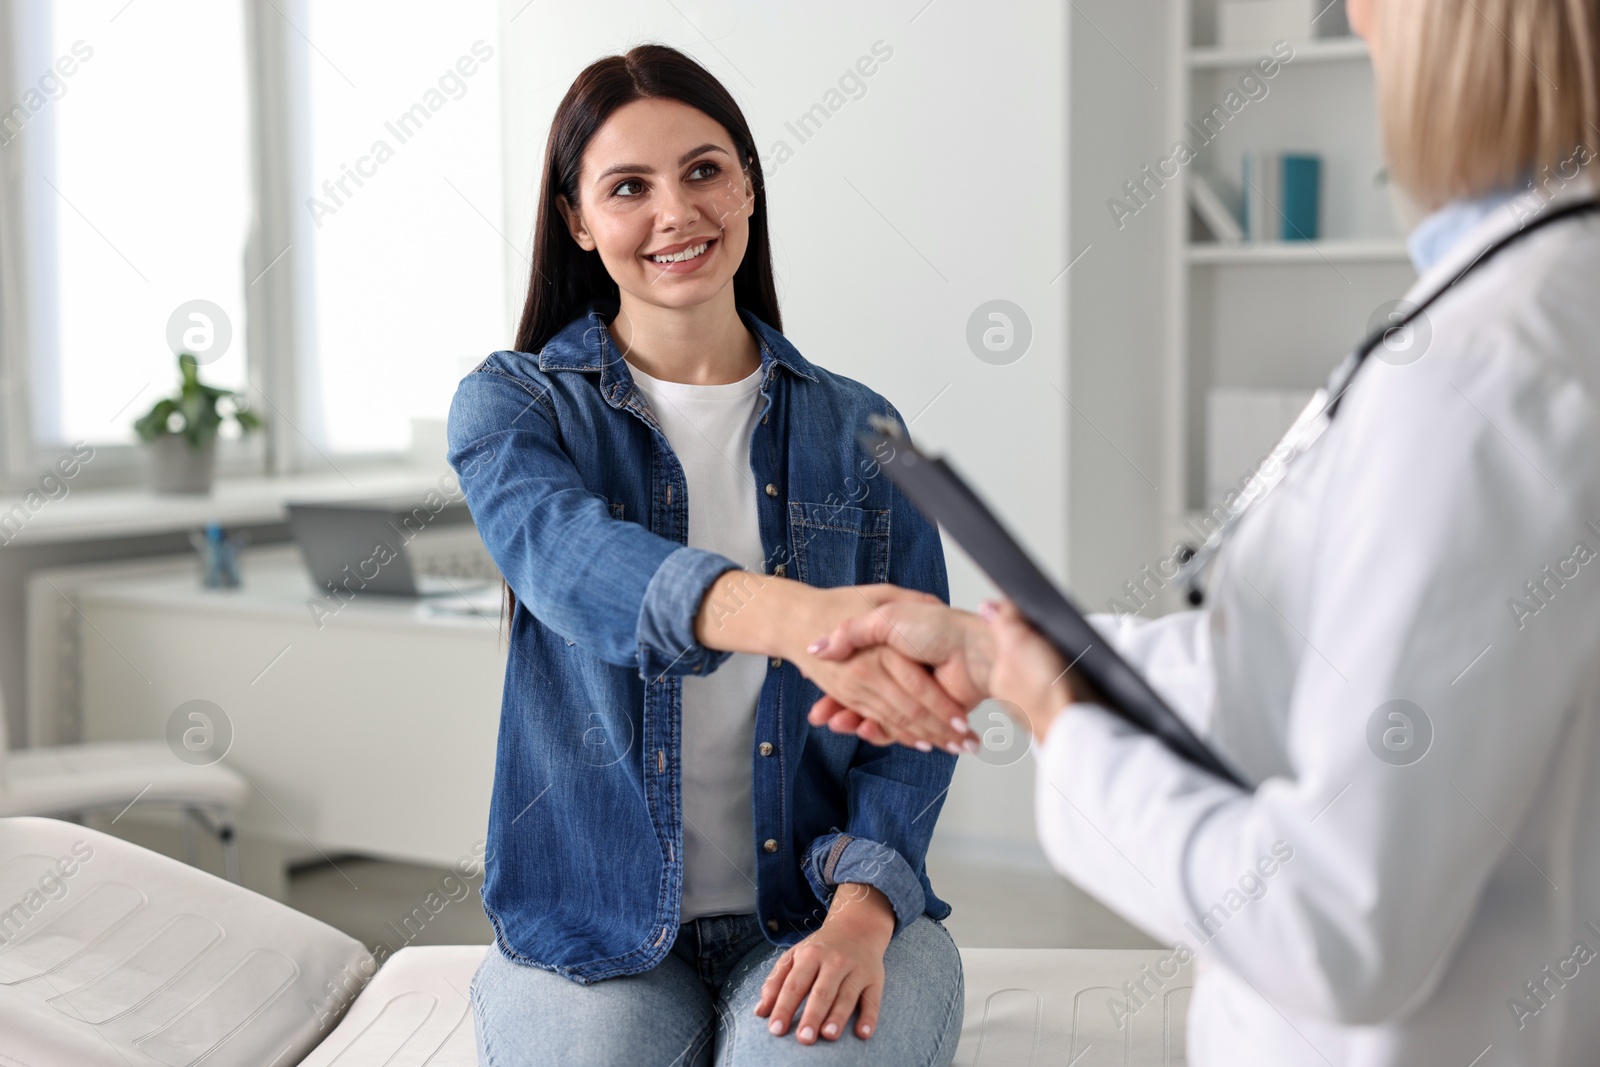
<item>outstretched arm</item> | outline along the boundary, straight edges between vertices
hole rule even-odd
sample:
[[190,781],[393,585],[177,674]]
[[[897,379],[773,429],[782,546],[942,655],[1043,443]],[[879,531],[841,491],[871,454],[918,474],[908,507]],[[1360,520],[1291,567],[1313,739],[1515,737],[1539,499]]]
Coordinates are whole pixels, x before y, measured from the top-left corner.
[[860,611],[896,604],[944,607],[934,595],[886,584],[822,589],[789,579],[731,571],[720,576],[708,591],[696,620],[695,637],[706,648],[783,657],[793,663],[802,674],[823,690],[883,721],[896,724],[899,740],[926,752],[936,747],[955,752],[966,735],[965,710],[915,658],[885,645],[864,646],[844,656],[823,659],[812,652],[814,634],[842,624]]
[[865,609],[897,599],[936,600],[927,594],[886,585],[822,590],[799,582],[742,571],[731,559],[659,536],[639,523],[613,518],[607,502],[587,485],[569,455],[549,395],[530,382],[490,367],[467,376],[458,387],[449,418],[450,458],[483,541],[522,605],[547,626],[606,662],[634,668],[645,678],[711,673],[734,651],[788,658],[819,686],[892,721],[903,721],[906,743],[945,747],[959,738],[949,722],[960,711],[921,667],[889,649],[867,649],[854,656],[824,663],[805,651],[815,636]]

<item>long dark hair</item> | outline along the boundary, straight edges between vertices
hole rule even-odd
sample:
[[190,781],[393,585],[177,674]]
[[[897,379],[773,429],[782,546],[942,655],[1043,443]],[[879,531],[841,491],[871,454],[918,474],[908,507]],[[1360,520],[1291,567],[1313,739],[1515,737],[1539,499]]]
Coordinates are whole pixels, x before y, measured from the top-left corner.
[[[782,330],[772,267],[764,182],[760,161],[748,123],[727,88],[685,53],[661,44],[646,44],[596,61],[579,74],[556,110],[545,149],[527,295],[515,339],[515,350],[535,354],[592,301],[617,302],[619,292],[596,251],[584,251],[573,239],[558,208],[558,196],[576,209],[583,153],[594,135],[618,108],[641,99],[670,99],[692,106],[717,122],[727,131],[749,178],[754,199],[745,254],[733,277],[735,301],[774,329]],[[508,583],[503,583],[507,629],[516,612],[516,598]]]

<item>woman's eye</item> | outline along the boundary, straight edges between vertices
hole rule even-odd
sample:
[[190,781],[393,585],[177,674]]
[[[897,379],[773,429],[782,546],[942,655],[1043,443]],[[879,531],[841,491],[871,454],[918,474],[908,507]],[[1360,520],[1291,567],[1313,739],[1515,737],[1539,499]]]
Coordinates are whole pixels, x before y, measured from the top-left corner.
[[714,177],[722,172],[722,168],[714,162],[706,161],[695,165],[689,173],[690,179],[706,179]]
[[629,179],[618,184],[613,190],[612,196],[629,197],[638,196],[642,191],[642,183],[635,179]]

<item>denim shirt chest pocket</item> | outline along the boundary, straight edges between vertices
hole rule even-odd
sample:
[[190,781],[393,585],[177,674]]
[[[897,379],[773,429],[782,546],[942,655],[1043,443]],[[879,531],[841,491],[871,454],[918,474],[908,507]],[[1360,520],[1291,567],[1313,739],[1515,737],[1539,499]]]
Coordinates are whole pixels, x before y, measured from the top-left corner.
[[888,581],[890,558],[890,511],[886,509],[867,509],[849,505],[791,501],[789,505],[790,532],[797,579],[812,586],[829,588],[846,585],[883,583]]

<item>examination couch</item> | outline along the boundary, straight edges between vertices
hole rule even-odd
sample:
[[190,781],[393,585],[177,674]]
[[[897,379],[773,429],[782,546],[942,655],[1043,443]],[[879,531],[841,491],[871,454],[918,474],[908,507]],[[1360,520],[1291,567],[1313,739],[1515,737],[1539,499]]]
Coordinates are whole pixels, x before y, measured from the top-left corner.
[[[280,903],[156,853],[72,823],[36,818],[9,818],[0,822],[0,1067],[476,1067],[468,987],[486,946],[408,947],[378,965],[361,943]],[[1190,974],[1161,951],[962,949],[967,995],[957,1065],[1181,1065]]]

